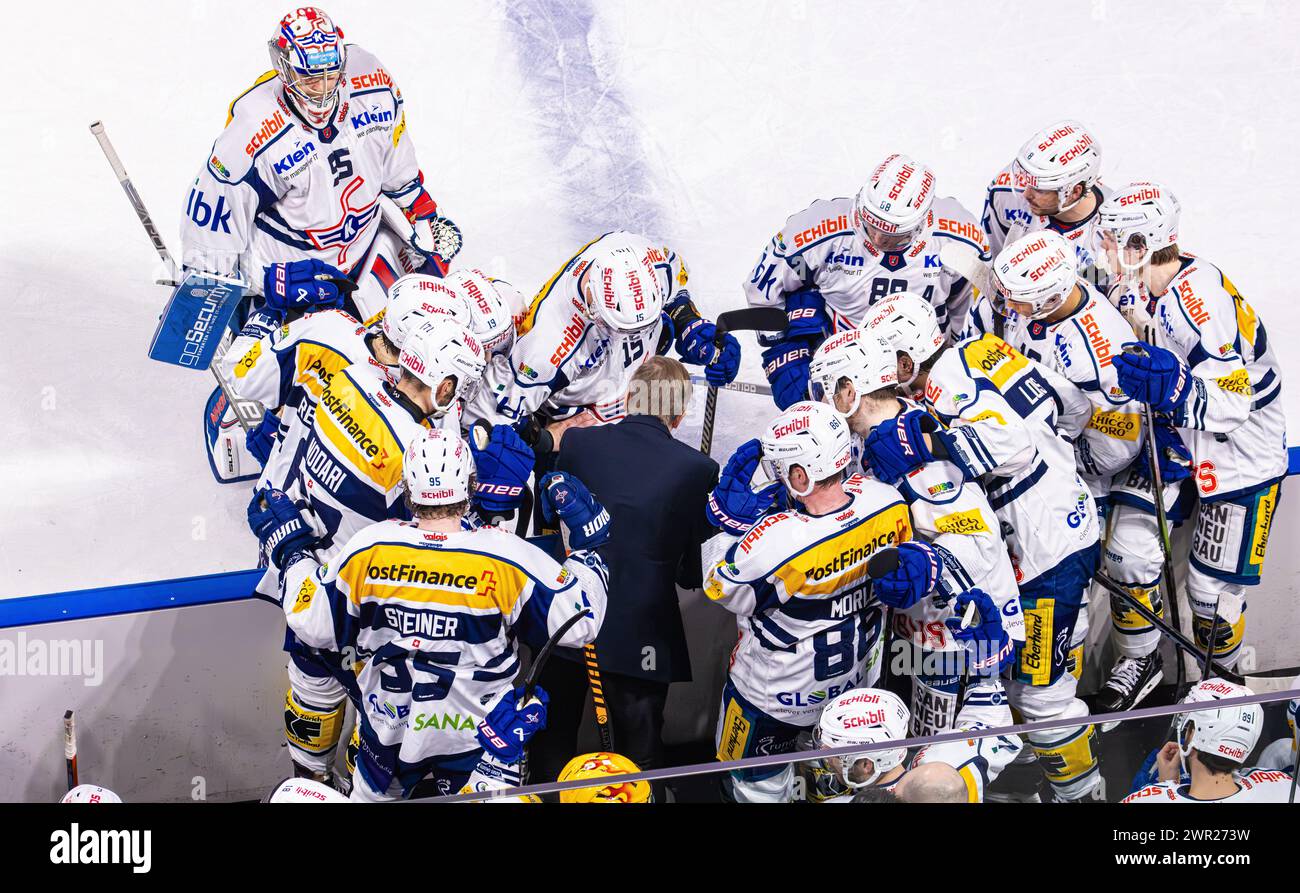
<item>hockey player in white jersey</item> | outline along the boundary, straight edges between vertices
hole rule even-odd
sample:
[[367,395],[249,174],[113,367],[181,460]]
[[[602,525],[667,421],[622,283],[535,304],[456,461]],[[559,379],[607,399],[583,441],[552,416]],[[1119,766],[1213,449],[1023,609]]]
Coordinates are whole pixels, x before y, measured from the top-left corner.
[[1263,704],[1255,704],[1214,707],[1214,701],[1253,695],[1249,688],[1211,677],[1198,683],[1183,701],[1198,708],[1178,715],[1174,722],[1176,740],[1165,744],[1157,754],[1156,764],[1159,781],[1144,787],[1124,798],[1123,803],[1288,803],[1294,789],[1292,775],[1282,770],[1243,767],[1259,740],[1264,724]]
[[[257,490],[248,509],[249,523],[268,556],[268,578],[276,580],[281,564],[272,559],[277,540],[294,532],[298,514],[285,521],[271,509],[279,493],[302,510],[304,532],[312,534],[312,550],[321,561],[328,561],[356,531],[400,514],[404,446],[454,411],[459,399],[476,385],[484,366],[480,347],[465,330],[451,320],[426,321],[406,337],[399,361],[402,373],[396,383],[364,365],[353,365],[334,373],[322,392],[297,465],[291,472],[284,490]],[[354,682],[348,668],[297,640],[290,631],[286,638],[290,685],[285,708],[286,735],[296,770],[331,781],[334,754],[342,729],[345,698]]]
[[[992,597],[1012,642],[1023,643],[1025,634],[1016,581],[998,521],[980,486],[970,481],[948,460],[934,460],[907,474],[896,486],[910,509],[915,534],[931,544],[942,560],[942,573],[936,591],[906,610],[892,612],[895,638],[912,643],[911,735],[925,736],[953,729],[966,673],[963,643],[954,638],[946,623],[954,616],[955,597],[963,591],[978,588]],[[897,359],[895,349],[878,334],[857,328],[832,336],[818,348],[810,368],[810,394],[844,416],[854,437],[855,471],[859,470],[863,443],[874,427],[918,407],[897,395]],[[870,475],[868,464],[860,469]]]
[[[1081,671],[1086,612],[1080,609],[1099,561],[1099,521],[1095,501],[1076,471],[1072,446],[1057,430],[1076,438],[1092,415],[1090,402],[1069,382],[990,333],[946,348],[929,304],[917,296],[902,292],[875,309],[866,326],[891,342],[898,353],[900,383],[905,394],[924,397],[926,407],[946,428],[928,433],[922,412],[908,412],[874,428],[864,444],[864,458],[880,481],[895,481],[938,457],[958,466],[967,480],[980,482],[1000,523],[1016,574],[1026,634],[1008,688],[1012,701],[1028,721],[1088,716],[1088,706],[1076,696],[1077,675]],[[1092,724],[1027,735],[1058,800],[1092,798],[1100,781]]]
[[[711,521],[724,531],[703,545],[704,595],[737,615],[739,638],[732,651],[717,729],[718,759],[726,761],[755,755],[793,752],[800,734],[813,728],[825,699],[851,688],[873,684],[880,676],[887,605],[910,606],[935,587],[939,573],[938,558],[930,548],[913,543],[908,509],[895,489],[860,476],[844,476],[852,458],[848,425],[835,411],[822,403],[797,403],[771,422],[762,438],[744,443],[730,459],[707,503]],[[732,772],[723,780],[726,795],[739,802],[789,801],[793,794],[793,769],[786,767]],[[869,557],[882,548],[901,544],[899,570],[873,582],[866,571]],[[773,482],[755,493],[749,484],[760,462]]]
[[721,351],[714,346],[715,325],[701,318],[685,288],[689,274],[681,258],[672,250],[633,233],[618,231],[605,234],[580,248],[540,290],[518,327],[518,335],[508,355],[494,359],[485,376],[485,384],[469,406],[469,419],[524,426],[539,411],[560,420],[589,409],[597,422],[615,421],[624,415],[624,399],[633,375],[646,358],[665,351],[673,343],[684,362],[703,366],[711,384],[728,384],[739,369],[740,347],[734,336],[726,335]]
[[[1078,254],[1063,236],[1048,228],[1011,240],[998,255],[993,266],[994,295],[979,299],[970,328],[975,334],[994,331],[993,320],[1002,321],[1000,336],[1027,357],[1045,365],[1073,383],[1090,401],[1093,413],[1074,444],[1079,473],[1104,511],[1108,511],[1113,484],[1147,473],[1143,441],[1142,406],[1120,389],[1113,360],[1121,345],[1132,340],[1132,328],[1116,307],[1078,272]],[[1112,639],[1120,658],[1100,692],[1096,704],[1104,713],[1130,709],[1152,692],[1164,677],[1157,629],[1118,599],[1111,597]],[[1102,555],[1107,573],[1156,615],[1164,616],[1158,583],[1161,545],[1153,524],[1137,522],[1125,508],[1109,526],[1110,534]],[[1171,470],[1167,481],[1188,474]]]
[[[584,616],[557,640],[561,646],[580,647],[595,640],[605,613],[608,573],[597,550],[608,538],[610,517],[577,480],[563,474],[542,483],[573,550],[562,566],[525,540],[495,528],[464,529],[472,490],[473,461],[468,446],[455,430],[422,429],[408,446],[399,465],[414,522],[386,521],[359,529],[325,565],[310,554],[311,538],[278,538],[276,560],[284,569],[283,609],[291,629],[306,643],[357,667],[360,746],[352,793],[354,802],[405,798],[429,774],[439,793],[457,793],[478,776],[485,782],[519,782],[517,765],[529,735],[545,724],[545,691],[526,704],[517,703],[524,690],[511,687],[519,668],[518,639],[540,645],[576,614]],[[295,516],[295,506],[278,496],[280,513]]]
[[784,307],[791,322],[782,337],[763,337],[763,366],[779,408],[784,408],[805,397],[810,355],[827,335],[860,325],[869,308],[890,294],[908,289],[931,302],[944,332],[962,329],[972,294],[970,282],[940,264],[939,253],[948,244],[960,244],[985,264],[990,259],[986,239],[974,216],[951,197],[937,197],[934,171],[906,155],[892,154],[880,163],[854,199],[819,200],[789,219],[765,249],[743,289],[750,305]]
[[1114,275],[1125,278],[1118,288],[1138,296],[1124,302],[1137,314],[1151,308],[1153,337],[1125,347],[1114,361],[1121,389],[1171,422],[1178,435],[1160,446],[1162,459],[1169,448],[1189,454],[1198,500],[1186,587],[1197,644],[1209,649],[1212,630],[1214,656],[1225,667],[1236,662],[1244,633],[1247,590],[1260,582],[1270,531],[1288,464],[1284,411],[1280,400],[1281,370],[1262,318],[1224,273],[1206,260],[1183,252],[1178,244],[1180,206],[1168,189],[1157,183],[1141,182],[1125,186],[1101,207],[1100,239]]
[[[384,305],[383,281],[367,274],[376,263],[375,245],[381,222],[380,202],[391,199],[404,213],[412,229],[410,243],[442,273],[461,246],[459,230],[441,214],[425,187],[407,125],[402,94],[381,61],[357,45],[343,43],[343,33],[320,8],[300,7],[282,18],[268,46],[273,68],[231,103],[227,121],[187,194],[182,225],[182,262],[185,268],[244,279],[256,289],[268,264],[290,262],[296,271],[313,269],[312,262],[342,271],[360,286],[348,309],[364,322]],[[398,257],[382,260],[386,278],[402,266]]]
[[[924,746],[907,762],[908,748],[901,747],[804,763],[811,782],[808,798],[814,802],[833,803],[851,802],[857,792],[872,785],[894,790],[909,772],[932,761],[951,765],[965,782],[968,803],[983,803],[985,790],[1024,748],[1018,736],[988,735]],[[876,688],[856,688],[830,699],[822,710],[814,736],[814,745],[821,748],[837,748],[855,745],[876,745],[915,736],[907,707],[895,693]],[[965,730],[976,733],[1014,723],[1005,691],[997,676],[995,663],[993,674],[974,679],[964,690],[955,722],[947,731]],[[989,619],[1004,643],[1007,639],[996,617],[997,609],[984,593],[970,592],[961,606],[963,614],[969,602],[983,603],[994,616]],[[966,635],[969,642],[979,633],[974,629],[962,630],[960,615],[948,621],[953,635]],[[995,642],[980,651],[1001,651]]]
[[992,255],[997,256],[1005,246],[1027,234],[1046,230],[1056,232],[1075,248],[1080,272],[1105,289],[1107,278],[1105,264],[1097,262],[1094,237],[1098,208],[1110,193],[1100,182],[1102,151],[1096,137],[1080,122],[1062,119],[1033,134],[1020,148],[1015,158],[995,176],[987,190],[982,220]]

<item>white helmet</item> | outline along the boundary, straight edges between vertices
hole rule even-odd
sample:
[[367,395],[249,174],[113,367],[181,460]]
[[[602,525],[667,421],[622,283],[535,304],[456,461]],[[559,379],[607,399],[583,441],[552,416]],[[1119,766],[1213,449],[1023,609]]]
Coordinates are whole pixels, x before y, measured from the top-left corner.
[[[1262,731],[1263,715],[1261,705],[1253,704],[1197,710],[1177,715],[1175,722],[1181,755],[1185,759],[1193,749],[1204,754],[1218,756],[1238,764],[1243,764],[1257,744]],[[1183,701],[1189,704],[1202,704],[1222,699],[1242,697],[1254,694],[1249,688],[1216,678],[1209,678],[1200,682]],[[1187,735],[1188,723],[1194,727]]]
[[[1036,133],[1020,148],[1014,164],[1015,184],[1020,189],[1027,187],[1043,191],[1057,191],[1059,206],[1056,213],[1067,211],[1086,195],[1099,178],[1101,165],[1101,147],[1083,125],[1076,121],[1066,120],[1051,125]],[[1068,193],[1081,182],[1085,187],[1079,198],[1067,202]]]
[[330,785],[310,778],[288,777],[281,782],[263,799],[263,803],[329,803],[348,802],[348,798]]
[[[772,421],[761,439],[764,469],[771,479],[781,481],[790,493],[797,497],[807,496],[817,482],[824,480],[845,469],[851,462],[851,443],[848,425],[835,410],[823,403],[804,401],[790,407]],[[809,478],[809,484],[803,491],[796,490],[790,482],[790,471],[796,465],[803,467]]]
[[911,292],[902,291],[891,294],[880,303],[870,308],[862,326],[885,339],[894,350],[907,354],[913,364],[913,375],[908,381],[898,381],[901,387],[909,387],[919,373],[920,366],[943,347],[944,340],[933,306],[923,298]]
[[508,351],[515,337],[515,321],[525,310],[522,294],[508,283],[491,279],[478,268],[449,272],[445,281],[462,298],[472,314],[472,322],[468,327],[479,341],[487,356]]
[[[873,744],[906,739],[911,715],[908,708],[898,696],[884,689],[860,688],[847,691],[828,701],[821,714],[814,734],[818,744],[825,748]],[[840,757],[840,779],[850,788],[855,790],[871,785],[881,776],[903,763],[907,754],[905,746]],[[854,765],[864,758],[873,764],[873,773],[863,781],[854,781],[852,777]]]
[[[1098,253],[1108,256],[1114,254],[1119,265],[1126,272],[1134,272],[1150,260],[1151,253],[1176,244],[1179,236],[1180,202],[1166,187],[1154,182],[1133,182],[1110,196],[1100,207],[1096,229]],[[1121,247],[1143,250],[1140,259],[1131,265],[1125,260]]]
[[[282,79],[286,93],[309,121],[319,128],[325,124],[333,112],[342,82],[347,52],[343,33],[323,10],[308,6],[298,8],[282,17],[268,45],[272,66]],[[328,89],[315,89],[311,86],[314,80],[333,76],[333,86]]]
[[1043,319],[1059,309],[1077,285],[1077,255],[1073,246],[1062,236],[1054,231],[1044,230],[1023,236],[1007,244],[998,255],[992,268],[996,294],[993,301],[995,309],[1004,315],[1011,311],[1006,302],[1014,302],[1031,305],[1032,311],[1028,314],[1031,319]]
[[413,504],[426,506],[451,505],[467,500],[470,492],[470,479],[474,469],[473,457],[468,446],[457,431],[446,429],[429,429],[413,439],[407,448],[404,459],[403,473],[409,499]]
[[121,798],[112,791],[97,785],[89,784],[79,784],[70,790],[61,798],[60,803],[122,803]]
[[[434,417],[440,417],[461,399],[467,399],[478,386],[487,364],[482,348],[468,330],[449,319],[434,318],[423,322],[407,337],[400,354],[399,367],[408,371],[424,384],[433,389]],[[437,390],[446,377],[455,377],[456,385],[451,397],[445,405],[437,403]]]
[[[850,329],[826,340],[818,348],[810,364],[809,393],[812,399],[828,405],[845,418],[852,416],[857,410],[863,396],[884,388],[891,388],[897,385],[897,358],[894,348],[877,333],[861,329]],[[848,378],[858,396],[858,402],[847,413],[840,413],[833,400],[841,378]]]
[[471,328],[472,313],[464,298],[437,277],[415,273],[400,277],[389,290],[385,312],[381,324],[382,332],[396,348],[400,349],[411,331],[424,319],[443,316],[453,320],[464,328]]
[[660,278],[649,256],[631,245],[624,245],[603,251],[592,258],[583,274],[586,279],[585,298],[588,317],[617,332],[630,333],[641,331],[659,321],[664,302]]
[[935,176],[931,168],[902,154],[892,154],[879,164],[854,199],[853,224],[855,231],[868,245],[879,251],[902,251],[916,239],[927,220],[935,195]]

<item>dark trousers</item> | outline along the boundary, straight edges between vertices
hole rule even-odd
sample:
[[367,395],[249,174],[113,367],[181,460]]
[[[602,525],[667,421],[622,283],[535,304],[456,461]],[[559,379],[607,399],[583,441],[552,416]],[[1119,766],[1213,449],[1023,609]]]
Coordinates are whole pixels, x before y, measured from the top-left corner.
[[[553,655],[541,672],[539,683],[549,696],[547,727],[532,738],[529,744],[530,780],[534,783],[554,781],[568,761],[586,749],[579,750],[579,731],[589,700],[589,687],[585,669],[581,663]],[[662,734],[669,683],[647,680],[620,674],[601,672],[615,751],[631,759],[642,769],[660,768],[664,759]],[[656,802],[664,802],[662,785],[652,785]]]

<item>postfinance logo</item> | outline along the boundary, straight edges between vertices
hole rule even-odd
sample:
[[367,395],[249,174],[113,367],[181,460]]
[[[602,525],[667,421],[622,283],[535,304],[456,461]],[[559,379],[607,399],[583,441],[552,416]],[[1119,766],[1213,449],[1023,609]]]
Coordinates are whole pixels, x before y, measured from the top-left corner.
[[824,595],[836,593],[866,577],[867,559],[876,551],[911,539],[912,531],[907,510],[903,504],[897,503],[805,551],[775,573],[790,595]]

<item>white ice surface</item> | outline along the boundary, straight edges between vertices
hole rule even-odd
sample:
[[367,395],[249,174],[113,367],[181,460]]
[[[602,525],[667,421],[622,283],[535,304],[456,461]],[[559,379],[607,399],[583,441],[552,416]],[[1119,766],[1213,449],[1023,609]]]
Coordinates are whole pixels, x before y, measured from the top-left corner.
[[[404,91],[410,125],[432,193],[467,234],[464,258],[533,291],[583,240],[614,226],[644,229],[672,245],[690,264],[693,291],[709,313],[739,304],[741,280],[785,217],[818,197],[852,194],[877,160],[890,151],[910,152],[936,168],[941,188],[978,213],[984,184],[1034,128],[1067,114],[1091,124],[1104,147],[1106,180],[1161,179],[1180,194],[1185,212],[1183,245],[1220,264],[1259,309],[1287,365],[1300,328],[1290,295],[1294,156],[1300,135],[1295,36],[1300,33],[1300,4],[1280,2],[1039,3],[610,2],[565,2],[343,3],[325,4],[351,39],[380,55]],[[187,186],[224,121],[226,105],[267,67],[265,42],[282,10],[276,3],[204,0],[190,3],[29,3],[6,13],[10,108],[0,150],[0,276],[5,322],[0,337],[0,500],[0,598],[250,567],[254,550],[244,522],[246,487],[214,484],[200,444],[202,408],[211,378],[149,361],[145,351],[166,292],[151,284],[156,260],[86,126],[101,117],[172,250]],[[715,456],[751,435],[771,410],[760,398],[723,394]],[[1300,398],[1291,386],[1282,395],[1294,427]],[[761,378],[752,350],[741,375]]]

